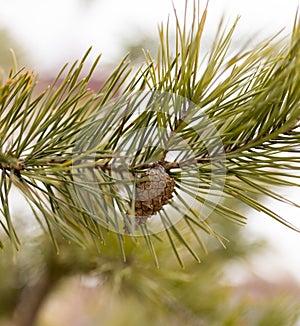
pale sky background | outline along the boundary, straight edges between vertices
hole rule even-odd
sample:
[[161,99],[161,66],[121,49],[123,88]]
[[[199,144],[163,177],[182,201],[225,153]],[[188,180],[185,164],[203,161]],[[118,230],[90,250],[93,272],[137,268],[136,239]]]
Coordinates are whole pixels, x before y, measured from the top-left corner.
[[[7,27],[16,38],[21,42],[36,68],[40,71],[47,67],[51,71],[54,67],[58,69],[67,61],[73,61],[82,55],[91,44],[94,48],[93,56],[103,52],[103,60],[108,62],[120,57],[120,45],[142,33],[156,37],[157,33],[157,26],[161,21],[165,22],[168,16],[172,11],[172,0],[128,0],[124,1],[118,0],[25,0],[0,0],[0,27]],[[249,37],[253,34],[259,33],[259,37],[265,37],[274,33],[285,27],[288,32],[291,28],[299,0],[210,0],[208,19],[206,27],[206,34],[212,35],[223,13],[231,22],[240,14],[241,18],[237,30],[244,37]],[[185,0],[173,0],[180,16],[184,6]],[[206,1],[199,2],[204,7]]]
[[[71,62],[82,56],[89,46],[93,45],[92,57],[96,57],[99,53],[103,53],[103,62],[113,62],[122,55],[123,46],[126,42],[138,37],[141,33],[146,36],[156,37],[157,25],[162,21],[166,21],[168,15],[172,13],[172,0],[129,0],[125,1],[117,0],[92,0],[88,1],[80,0],[0,0],[0,28],[7,28],[27,52],[32,64],[31,68],[37,71],[57,72],[60,67],[66,62]],[[239,14],[241,18],[237,28],[237,38],[245,39],[257,33],[257,38],[264,38],[273,34],[285,27],[284,34],[288,34],[292,27],[297,8],[300,4],[300,0],[210,0],[209,6],[208,19],[206,26],[206,43],[210,41],[209,36],[213,34],[221,17],[225,14],[225,21],[233,21]],[[245,229],[245,236],[263,235],[269,239],[274,247],[273,253],[261,258],[259,263],[255,260],[255,270],[260,276],[273,274],[275,278],[279,267],[284,265],[300,281],[300,235],[284,227],[270,218],[258,213],[254,213]],[[299,209],[291,209],[279,204],[280,207],[276,206],[276,211],[300,227]],[[299,203],[300,193],[293,190],[282,190],[285,194]],[[184,6],[184,0],[173,0],[179,15]],[[206,1],[201,1],[203,7]],[[251,231],[249,235],[247,230]]]

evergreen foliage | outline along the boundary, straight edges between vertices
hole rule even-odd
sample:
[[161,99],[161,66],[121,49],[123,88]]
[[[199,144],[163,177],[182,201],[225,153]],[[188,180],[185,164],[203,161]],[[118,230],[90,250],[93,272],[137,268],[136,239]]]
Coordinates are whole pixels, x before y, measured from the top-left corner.
[[[289,42],[272,38],[250,50],[230,54],[230,44],[237,22],[228,30],[220,25],[211,48],[205,58],[200,51],[201,40],[205,26],[207,7],[202,13],[194,2],[192,25],[188,26],[186,16],[182,26],[175,10],[176,32],[174,43],[170,38],[169,23],[159,29],[160,44],[157,59],[145,50],[145,62],[134,74],[126,56],[95,94],[87,87],[100,58],[96,59],[86,76],[81,77],[90,48],[80,62],[64,66],[48,89],[36,95],[35,89],[37,80],[33,73],[24,69],[11,71],[7,80],[0,86],[0,169],[1,227],[15,247],[19,248],[21,242],[15,228],[9,203],[10,192],[14,187],[23,193],[40,225],[50,236],[57,250],[60,242],[66,239],[85,247],[92,241],[99,248],[112,237],[118,241],[124,260],[126,259],[126,244],[144,239],[157,265],[158,263],[155,247],[158,241],[167,240],[179,262],[183,265],[180,255],[182,245],[199,261],[197,250],[188,243],[191,234],[206,252],[202,238],[207,234],[215,236],[223,243],[223,237],[212,228],[208,214],[212,211],[227,219],[244,225],[247,218],[234,208],[227,206],[223,199],[234,198],[299,232],[299,229],[265,205],[261,199],[261,195],[298,207],[300,206],[277,193],[270,186],[298,186],[299,157],[300,77],[300,29],[297,15]],[[173,197],[158,213],[157,217],[140,221],[135,214],[135,189],[141,177],[155,164],[159,164],[175,182]],[[57,83],[63,75],[62,83]]]

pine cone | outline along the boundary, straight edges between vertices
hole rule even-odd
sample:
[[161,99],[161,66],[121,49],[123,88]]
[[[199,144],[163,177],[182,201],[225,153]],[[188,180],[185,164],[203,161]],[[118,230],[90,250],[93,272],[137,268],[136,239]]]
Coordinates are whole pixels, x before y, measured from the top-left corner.
[[[165,170],[163,166],[157,163],[153,167],[148,169],[145,173],[141,174],[140,179],[136,184],[135,197],[135,220],[136,226],[141,224],[145,224],[148,218],[155,214],[162,209],[163,205],[166,205],[173,196],[172,194],[175,186],[175,182],[173,178],[171,178]],[[125,226],[125,231],[128,230]]]

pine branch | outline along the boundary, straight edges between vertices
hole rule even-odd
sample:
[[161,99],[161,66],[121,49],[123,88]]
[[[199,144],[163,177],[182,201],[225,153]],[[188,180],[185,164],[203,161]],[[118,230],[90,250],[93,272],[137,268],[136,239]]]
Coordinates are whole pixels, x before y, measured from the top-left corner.
[[[185,230],[189,231],[204,250],[201,232],[217,237],[223,245],[224,240],[210,225],[209,215],[212,211],[233,222],[244,224],[247,218],[222,201],[227,198],[234,198],[299,232],[297,228],[261,203],[261,195],[299,207],[270,188],[270,184],[285,186],[298,186],[299,156],[299,95],[300,77],[299,67],[300,27],[296,18],[290,45],[273,38],[249,51],[242,51],[234,55],[229,54],[230,42],[238,21],[227,31],[221,24],[206,60],[201,60],[200,46],[207,13],[207,6],[200,15],[199,7],[194,3],[192,24],[189,31],[186,16],[182,27],[175,10],[176,26],[175,45],[173,50],[168,24],[159,28],[160,48],[156,61],[149,52],[145,52],[145,66],[141,66],[133,76],[126,56],[96,93],[88,90],[88,82],[92,77],[100,56],[95,61],[87,75],[82,78],[82,70],[90,50],[67,70],[67,65],[59,72],[54,84],[37,96],[35,78],[31,72],[21,71],[11,73],[7,82],[0,87],[0,123],[1,215],[0,222],[3,229],[17,248],[20,243],[11,215],[7,199],[12,187],[18,188],[29,203],[40,225],[51,237],[58,251],[57,238],[63,237],[84,246],[90,236],[94,242],[105,242],[107,237],[115,237],[126,260],[125,239],[143,237],[156,264],[160,263],[155,251],[155,241],[167,239],[180,263],[183,264],[177,246],[182,245],[199,261],[198,254],[189,243]],[[64,74],[63,82],[58,86],[58,79]],[[104,229],[112,231],[108,236]]]

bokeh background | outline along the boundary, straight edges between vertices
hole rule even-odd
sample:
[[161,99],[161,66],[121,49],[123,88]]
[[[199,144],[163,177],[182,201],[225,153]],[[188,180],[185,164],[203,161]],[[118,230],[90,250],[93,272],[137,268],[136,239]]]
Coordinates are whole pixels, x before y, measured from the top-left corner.
[[[141,48],[148,48],[154,52],[158,42],[157,27],[160,22],[165,22],[173,10],[172,0],[129,0],[125,1],[111,0],[26,0],[0,0],[0,63],[3,77],[12,63],[9,49],[13,48],[18,60],[19,67],[25,65],[39,75],[42,84],[51,81],[66,62],[72,62],[82,56],[92,44],[93,48],[90,58],[90,63],[99,53],[103,53],[101,62],[95,76],[95,82],[100,81],[118,62],[130,50],[133,62],[141,60]],[[246,227],[232,230],[233,243],[226,255],[237,258],[228,263],[220,262],[215,265],[211,263],[213,269],[222,267],[222,285],[235,288],[234,295],[239,301],[248,293],[252,299],[250,306],[261,297],[288,296],[300,301],[300,235],[288,229],[261,213],[248,211],[249,220]],[[103,280],[97,276],[77,276],[64,281],[45,303],[39,317],[39,325],[123,325],[121,321],[131,316],[133,325],[138,325],[151,311],[145,313],[137,311],[133,319],[132,313],[137,306],[133,295],[125,305],[121,298],[102,285]],[[297,9],[300,4],[299,0],[243,0],[210,0],[207,21],[203,43],[203,51],[210,46],[221,18],[230,26],[237,16],[241,16],[237,28],[233,44],[237,47],[249,39],[249,46],[280,31],[283,36],[289,34],[292,28]],[[276,211],[300,228],[299,209],[276,204]],[[291,189],[282,189],[281,194],[299,203],[299,190]],[[16,218],[24,212],[23,201],[19,198],[13,202]],[[1,278],[0,313],[5,310],[4,300],[10,295],[3,295],[5,278]],[[183,16],[184,0],[174,0],[173,2],[179,16]],[[215,244],[211,246],[213,253],[210,259],[218,260],[223,249],[215,250]],[[241,250],[248,255],[237,254],[235,247],[245,242],[248,247]],[[193,289],[178,287],[182,296]],[[29,236],[33,229],[30,222],[25,231]],[[28,256],[32,247],[36,248],[32,244],[24,249]],[[4,317],[2,325],[9,325],[9,318]],[[6,264],[7,273],[16,266]],[[24,270],[31,270],[23,261]],[[197,269],[192,267],[193,275],[197,275]],[[30,276],[32,283],[37,275]],[[6,262],[2,256],[1,267]],[[223,227],[230,234],[228,225]],[[203,276],[210,272],[208,267]],[[116,315],[122,316],[120,321]],[[256,252],[255,247],[261,248]]]

